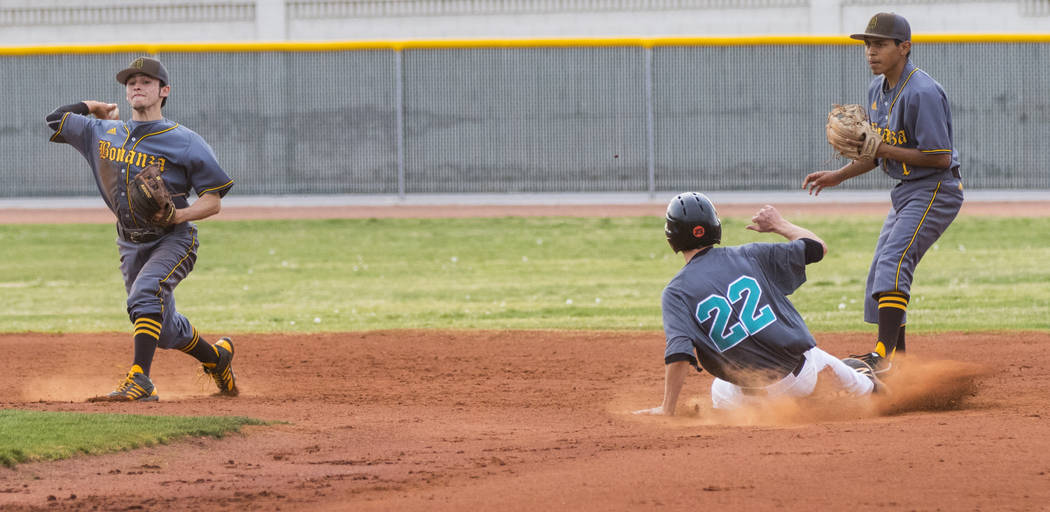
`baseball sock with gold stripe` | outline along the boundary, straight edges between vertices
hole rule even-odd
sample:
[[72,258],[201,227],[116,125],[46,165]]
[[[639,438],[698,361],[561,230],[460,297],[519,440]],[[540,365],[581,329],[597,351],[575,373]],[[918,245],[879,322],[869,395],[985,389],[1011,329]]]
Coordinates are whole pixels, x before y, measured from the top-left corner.
[[184,346],[178,349],[183,352],[190,355],[203,363],[213,364],[218,362],[218,354],[215,348],[199,335],[198,330],[194,327],[192,333],[192,339]]
[[903,338],[903,320],[908,307],[909,296],[901,292],[894,291],[881,293],[878,298],[878,340],[874,352],[887,359],[892,358],[897,348],[899,339]]
[[148,376],[150,372],[152,362],[157,346],[162,328],[161,315],[157,314],[146,314],[138,317],[134,322],[134,359],[133,364],[141,367],[143,373]]

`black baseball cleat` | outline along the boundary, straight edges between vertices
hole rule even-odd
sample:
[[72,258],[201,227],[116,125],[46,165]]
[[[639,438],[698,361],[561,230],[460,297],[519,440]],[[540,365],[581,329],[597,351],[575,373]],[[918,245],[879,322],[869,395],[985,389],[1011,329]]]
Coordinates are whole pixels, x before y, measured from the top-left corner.
[[874,386],[872,394],[883,394],[888,392],[888,388],[876,375],[876,373],[869,364],[862,359],[855,357],[843,358],[841,361],[851,368],[857,373],[862,375],[870,379]]
[[849,357],[862,361],[870,367],[875,374],[884,374],[892,369],[892,362],[875,352],[869,352],[871,353],[860,355],[850,355]]

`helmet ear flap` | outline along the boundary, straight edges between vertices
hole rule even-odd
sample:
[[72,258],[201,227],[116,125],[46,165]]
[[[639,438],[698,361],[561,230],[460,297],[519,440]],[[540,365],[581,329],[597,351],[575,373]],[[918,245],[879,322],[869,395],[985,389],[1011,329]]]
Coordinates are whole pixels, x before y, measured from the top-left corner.
[[681,232],[679,224],[672,218],[669,215],[665,220],[665,236],[671,248],[677,253],[689,249],[683,245],[688,241],[683,240],[681,236]]

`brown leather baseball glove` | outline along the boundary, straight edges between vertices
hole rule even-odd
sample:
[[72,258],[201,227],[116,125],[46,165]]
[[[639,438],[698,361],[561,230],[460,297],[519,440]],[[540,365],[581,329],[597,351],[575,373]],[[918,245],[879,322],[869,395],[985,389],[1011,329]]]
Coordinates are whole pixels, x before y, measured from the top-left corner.
[[155,227],[165,228],[173,224],[175,208],[171,195],[161,176],[161,168],[156,165],[150,165],[136,175],[127,191],[131,210],[139,221]]
[[829,144],[842,156],[855,160],[873,160],[882,140],[869,121],[864,107],[855,104],[845,105],[835,104],[828,115],[826,129],[826,134]]

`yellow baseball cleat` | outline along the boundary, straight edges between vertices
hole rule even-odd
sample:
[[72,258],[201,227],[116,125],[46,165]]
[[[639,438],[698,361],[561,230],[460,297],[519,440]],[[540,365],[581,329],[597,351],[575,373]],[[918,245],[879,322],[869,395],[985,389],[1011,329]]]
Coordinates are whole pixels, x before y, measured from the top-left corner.
[[141,368],[137,365],[133,365],[126,378],[118,387],[116,390],[104,396],[95,397],[88,400],[90,402],[112,402],[135,401],[157,401],[159,398],[155,387],[150,378],[143,373]]
[[218,355],[219,361],[213,364],[205,363],[203,365],[204,372],[212,376],[219,390],[219,394],[226,396],[237,396],[239,392],[236,385],[236,378],[232,368],[232,361],[234,354],[234,349],[232,341],[229,337],[223,337],[213,345]]

